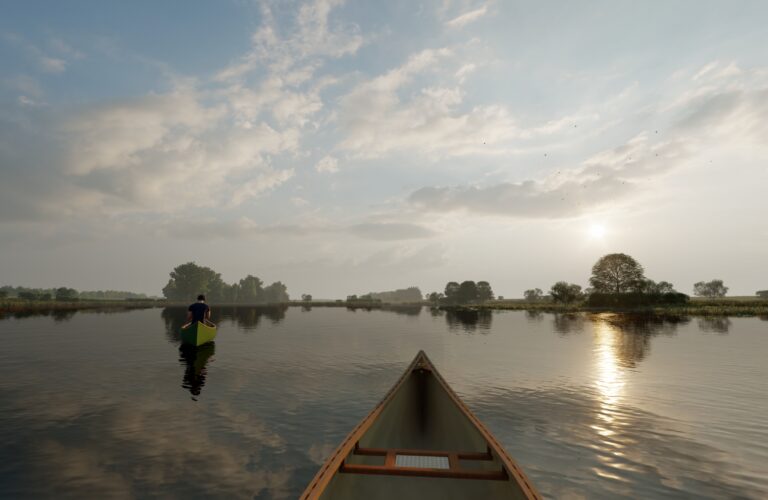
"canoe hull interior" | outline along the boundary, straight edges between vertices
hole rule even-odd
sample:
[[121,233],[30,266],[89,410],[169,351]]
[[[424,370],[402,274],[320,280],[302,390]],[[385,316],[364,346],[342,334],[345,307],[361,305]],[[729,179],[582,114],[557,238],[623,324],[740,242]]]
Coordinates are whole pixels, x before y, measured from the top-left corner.
[[[441,378],[424,354],[420,353],[413,364],[384,400],[342,444],[321,470],[305,492],[303,499],[340,500],[358,498],[369,500],[400,498],[437,499],[521,499],[540,498],[527,478],[479,421],[469,411]],[[403,466],[397,465],[412,462],[417,464],[422,460],[430,465]]]
[[212,341],[216,337],[217,331],[216,327],[209,326],[199,322],[195,322],[184,328],[181,329],[181,339],[183,344],[194,346],[199,346]]

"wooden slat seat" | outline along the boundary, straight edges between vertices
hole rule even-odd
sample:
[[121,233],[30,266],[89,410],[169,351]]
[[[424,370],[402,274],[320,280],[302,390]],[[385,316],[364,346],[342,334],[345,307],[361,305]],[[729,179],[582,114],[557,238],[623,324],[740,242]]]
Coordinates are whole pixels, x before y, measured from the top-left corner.
[[[361,448],[357,442],[352,454],[367,456],[385,456],[384,465],[370,465],[342,463],[338,472],[345,473],[385,475],[472,479],[495,480],[508,480],[508,475],[504,469],[494,470],[473,470],[461,468],[460,460],[479,461],[492,461],[493,457],[489,449],[484,452],[469,452],[405,449],[397,448],[388,449],[382,448]],[[448,468],[397,466],[397,455],[415,457],[435,457],[448,458]]]

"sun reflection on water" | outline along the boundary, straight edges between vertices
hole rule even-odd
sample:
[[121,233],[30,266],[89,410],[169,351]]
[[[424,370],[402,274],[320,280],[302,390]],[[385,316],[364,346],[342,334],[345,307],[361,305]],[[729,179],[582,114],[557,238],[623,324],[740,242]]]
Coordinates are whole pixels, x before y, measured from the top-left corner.
[[[623,459],[625,444],[618,434],[626,423],[621,420],[621,406],[626,382],[624,372],[617,357],[618,344],[622,333],[609,323],[605,321],[595,321],[594,326],[594,372],[595,376],[594,385],[597,393],[599,404],[596,416],[596,422],[590,426],[598,436],[597,446],[600,452],[598,458],[602,465],[610,470],[623,469],[625,463]],[[613,472],[603,469],[595,472],[602,476],[619,479]]]

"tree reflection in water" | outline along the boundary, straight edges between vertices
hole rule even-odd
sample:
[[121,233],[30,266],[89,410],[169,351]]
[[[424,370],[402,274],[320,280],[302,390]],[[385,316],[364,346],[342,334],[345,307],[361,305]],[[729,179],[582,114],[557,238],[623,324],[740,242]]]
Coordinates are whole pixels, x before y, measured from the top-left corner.
[[526,319],[530,322],[538,322],[543,321],[544,317],[544,315],[541,311],[535,310],[526,310],[525,313]]
[[[675,334],[679,326],[690,323],[691,318],[686,316],[669,316],[607,313],[603,314],[553,314],[553,329],[562,335],[583,332],[586,324],[590,322],[603,333],[603,337],[610,334],[611,340],[609,344],[618,365],[627,368],[633,368],[648,355],[650,348],[650,338],[660,335],[671,336]],[[603,328],[604,324],[611,328]]]
[[701,317],[697,318],[698,327],[702,331],[706,333],[726,334],[730,332],[731,322],[730,318],[726,317],[715,316],[713,317]]
[[459,309],[458,310],[448,309],[445,316],[449,330],[454,331],[459,330],[470,333],[478,331],[481,333],[489,333],[492,322],[493,312],[489,310]]
[[180,363],[185,366],[185,370],[182,383],[183,388],[189,390],[192,395],[192,399],[196,401],[205,383],[206,373],[206,366],[212,356],[215,352],[215,342],[210,342],[200,346],[191,346],[182,344],[179,349],[180,355]]
[[617,360],[620,366],[627,368],[633,368],[649,354],[651,338],[659,335],[672,336],[676,334],[679,326],[690,323],[691,318],[682,316],[632,315],[608,315],[604,318],[593,318],[598,321],[605,321],[614,328],[614,341],[613,346]]
[[256,330],[263,317],[275,324],[277,324],[284,320],[288,306],[282,306],[246,306],[224,307],[213,310],[218,312],[218,319],[211,319],[216,323],[226,320],[236,323],[238,327],[244,330]]
[[[284,318],[288,306],[234,306],[220,307],[212,306],[211,313],[211,322],[218,324],[227,321],[233,322],[242,330],[253,330],[257,328],[262,318],[266,318],[274,324],[280,323]],[[182,306],[177,307],[166,307],[161,312],[161,316],[164,322],[167,340],[172,343],[181,342],[180,330],[187,320],[187,308]]]
[[43,309],[41,310],[25,310],[5,312],[0,312],[0,320],[10,318],[17,319],[21,319],[40,316],[47,317],[52,317],[55,322],[59,322],[66,321],[72,318],[78,311],[74,309]]
[[71,320],[74,315],[79,311],[76,310],[53,310],[52,313],[53,320],[56,322],[63,322]]
[[181,341],[180,330],[182,326],[186,323],[187,313],[187,309],[183,307],[166,307],[161,310],[161,316],[164,322],[165,328],[165,332],[167,340],[172,343],[176,343]]
[[555,313],[552,315],[553,319],[553,329],[558,333],[562,335],[567,335],[573,333],[579,333],[583,332],[585,324],[587,320],[585,315],[580,313]]
[[372,307],[352,305],[347,305],[345,310],[352,312],[364,311],[365,312],[379,311],[395,313],[395,314],[409,316],[417,316],[421,314],[423,306],[419,305],[389,305]]

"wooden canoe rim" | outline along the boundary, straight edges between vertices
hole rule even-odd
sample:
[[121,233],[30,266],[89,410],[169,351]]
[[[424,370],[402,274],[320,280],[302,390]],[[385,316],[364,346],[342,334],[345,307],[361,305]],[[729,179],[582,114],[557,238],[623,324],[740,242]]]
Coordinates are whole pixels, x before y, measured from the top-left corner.
[[[318,500],[336,473],[342,472],[414,476],[443,477],[453,477],[467,479],[509,480],[510,476],[514,479],[528,499],[541,500],[541,497],[520,467],[507,453],[491,433],[458,397],[434,367],[425,353],[421,349],[400,378],[368,415],[356,426],[329,457],[301,495],[300,500]],[[486,453],[441,452],[421,450],[381,449],[360,448],[358,442],[378,417],[386,405],[414,370],[425,370],[431,373],[463,414],[474,424],[486,442],[488,448]],[[447,456],[451,465],[449,469],[421,469],[406,467],[394,467],[395,453],[415,455],[423,454],[442,456]],[[502,463],[502,470],[477,473],[459,470],[457,466],[458,460],[491,460],[493,451]],[[345,464],[345,458],[352,453],[363,455],[386,456],[384,466],[373,466]]]

